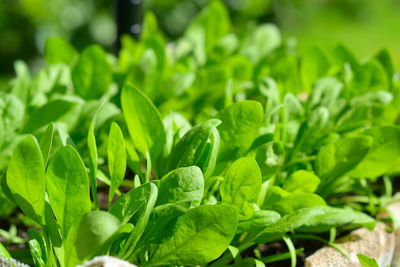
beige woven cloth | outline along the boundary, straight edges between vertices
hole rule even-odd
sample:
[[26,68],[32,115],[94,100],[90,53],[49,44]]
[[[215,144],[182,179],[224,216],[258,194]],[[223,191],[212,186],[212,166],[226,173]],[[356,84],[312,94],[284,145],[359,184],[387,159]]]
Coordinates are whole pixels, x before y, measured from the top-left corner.
[[[328,267],[332,266],[339,267],[361,267],[356,254],[363,254],[372,258],[375,258],[380,266],[400,267],[400,228],[395,232],[390,233],[386,231],[386,226],[383,222],[378,222],[373,231],[363,228],[352,231],[350,235],[345,237],[342,241],[338,240],[337,242],[350,254],[350,260],[343,256],[340,252],[333,248],[329,247],[325,247],[320,249],[306,259],[305,264],[306,267]],[[400,222],[400,202],[395,202],[387,206],[387,210],[393,214],[396,220]]]
[[98,256],[87,262],[83,265],[76,266],[79,267],[137,267],[137,266],[130,263],[114,257],[108,256]]

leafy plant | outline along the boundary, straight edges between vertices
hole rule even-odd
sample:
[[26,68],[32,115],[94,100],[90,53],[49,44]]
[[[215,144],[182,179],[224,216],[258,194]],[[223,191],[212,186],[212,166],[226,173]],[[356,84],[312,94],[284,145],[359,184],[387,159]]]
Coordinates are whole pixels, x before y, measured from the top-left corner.
[[[177,265],[198,265],[225,266],[230,264],[262,266],[271,262],[290,258],[293,266],[297,260],[299,239],[309,239],[328,244],[347,254],[335,241],[336,234],[362,225],[371,229],[375,226],[374,215],[394,199],[392,181],[399,172],[397,166],[400,156],[398,116],[400,111],[398,106],[400,83],[387,52],[383,51],[362,64],[342,45],[333,52],[334,61],[319,47],[310,54],[299,54],[293,44],[283,41],[275,25],[265,24],[252,31],[237,34],[233,32],[224,5],[214,0],[189,26],[183,36],[171,45],[167,45],[152,14],[146,14],[141,42],[137,42],[126,36],[118,58],[106,54],[98,46],[90,46],[80,54],[65,41],[53,38],[48,40],[45,51],[46,66],[32,78],[22,61],[17,64],[17,76],[0,96],[0,132],[2,174],[0,206],[13,205],[1,215],[8,217],[17,205],[26,217],[19,223],[37,227],[28,230],[30,252],[35,266],[75,266],[97,255],[113,255],[142,266]],[[289,251],[278,255],[265,255],[261,245],[280,241]],[[331,232],[327,241],[318,234]],[[223,21],[215,23],[217,17]]]

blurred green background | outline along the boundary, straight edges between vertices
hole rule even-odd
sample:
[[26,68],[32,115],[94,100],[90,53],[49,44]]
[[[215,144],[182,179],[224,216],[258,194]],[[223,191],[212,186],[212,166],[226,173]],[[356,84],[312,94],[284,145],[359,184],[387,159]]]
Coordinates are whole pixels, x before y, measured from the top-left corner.
[[[328,49],[339,43],[344,43],[361,59],[372,55],[380,48],[387,47],[394,58],[396,67],[400,67],[400,0],[224,0],[230,11],[231,18],[237,30],[250,23],[265,22],[273,22],[277,24],[285,37],[296,37],[300,49],[307,49],[315,44],[319,44]],[[46,38],[55,35],[63,37],[69,41],[80,50],[85,46],[92,43],[98,43],[111,52],[116,39],[116,25],[114,19],[114,1],[106,0],[1,0],[0,9],[0,82],[9,79],[13,74],[13,62],[18,59],[28,61],[32,69],[41,65],[40,55]],[[143,8],[152,11],[156,14],[160,25],[168,39],[172,40],[181,34],[190,20],[210,0],[143,0]]]

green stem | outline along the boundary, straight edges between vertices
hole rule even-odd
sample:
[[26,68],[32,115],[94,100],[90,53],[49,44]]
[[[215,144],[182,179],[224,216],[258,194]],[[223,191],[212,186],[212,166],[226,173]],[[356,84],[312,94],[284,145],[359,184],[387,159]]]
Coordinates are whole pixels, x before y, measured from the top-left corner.
[[[223,267],[233,260],[233,257],[231,253],[230,252],[228,253],[224,253],[224,256],[223,256],[212,264],[211,263],[210,267]],[[252,246],[256,244],[252,242],[247,242],[238,247],[239,253],[240,253]]]
[[[263,258],[258,259],[264,263],[271,263],[273,262],[285,260],[291,258],[291,252],[287,252],[278,254],[275,255],[267,256]],[[305,250],[302,248],[300,248],[295,250],[296,255],[298,255]]]
[[333,242],[326,241],[326,240],[318,236],[310,234],[291,234],[290,236],[293,238],[309,240],[315,240],[321,242],[330,246],[336,249],[340,252],[348,259],[350,259],[350,256],[347,251],[343,249],[340,245]]
[[312,155],[312,156],[303,157],[295,159],[292,160],[287,163],[286,166],[289,166],[293,164],[305,162],[312,161],[316,159],[316,155]]
[[393,187],[392,182],[389,177],[390,176],[384,175],[383,178],[384,185],[385,191],[385,196],[390,197],[392,196],[393,192]]
[[330,229],[330,233],[329,242],[334,243],[334,242],[336,239],[337,231],[335,227],[333,227]]
[[285,235],[282,237],[284,242],[285,242],[288,248],[290,254],[291,262],[291,267],[296,267],[297,262],[297,258],[296,251],[295,247],[291,239],[286,235]]
[[148,151],[146,151],[146,156],[147,168],[146,172],[145,183],[148,183],[150,181],[152,166],[151,159],[150,155]]

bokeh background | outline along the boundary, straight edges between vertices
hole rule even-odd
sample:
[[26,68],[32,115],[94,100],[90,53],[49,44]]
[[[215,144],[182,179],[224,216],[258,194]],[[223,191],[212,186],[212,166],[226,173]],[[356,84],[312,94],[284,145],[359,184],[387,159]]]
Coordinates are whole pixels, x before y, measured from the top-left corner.
[[[280,28],[284,37],[296,37],[300,49],[306,49],[318,43],[329,50],[338,43],[345,43],[361,59],[372,55],[379,49],[384,47],[388,48],[394,58],[397,69],[400,65],[400,0],[224,0],[230,11],[231,18],[235,26],[239,28],[249,23],[266,22],[275,22]],[[68,40],[80,50],[85,46],[92,43],[97,43],[103,46],[106,50],[111,51],[116,40],[116,25],[114,17],[115,1],[109,0],[0,0],[0,85],[7,81],[13,74],[13,62],[18,59],[26,60],[33,70],[42,64],[40,58],[45,40],[48,36],[61,36]],[[173,40],[181,34],[192,17],[207,4],[210,0],[143,0],[143,9],[153,11],[157,16],[160,26],[169,40]]]

